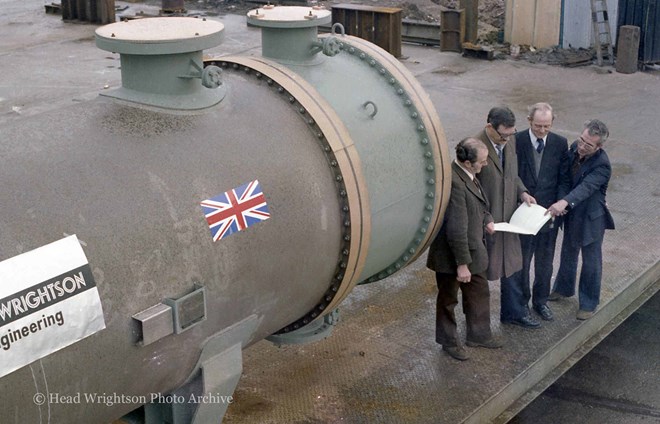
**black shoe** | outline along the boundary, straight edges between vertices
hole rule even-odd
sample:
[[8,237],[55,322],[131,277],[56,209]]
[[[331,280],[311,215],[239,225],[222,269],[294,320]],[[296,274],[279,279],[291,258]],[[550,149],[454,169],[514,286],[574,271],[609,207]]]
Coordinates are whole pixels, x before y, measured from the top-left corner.
[[552,312],[550,308],[546,305],[541,305],[539,306],[535,306],[534,309],[541,317],[543,320],[548,321],[553,321],[554,317]]
[[502,321],[503,323],[521,326],[522,327],[532,329],[540,328],[540,322],[532,317],[531,315],[527,315],[517,319],[505,320]]
[[493,338],[489,339],[481,342],[477,341],[466,340],[466,345],[470,347],[482,347],[490,349],[497,349],[502,347],[503,343]]
[[469,359],[469,355],[468,355],[466,350],[461,346],[449,346],[443,345],[442,349],[446,352],[452,357],[460,361],[464,361]]

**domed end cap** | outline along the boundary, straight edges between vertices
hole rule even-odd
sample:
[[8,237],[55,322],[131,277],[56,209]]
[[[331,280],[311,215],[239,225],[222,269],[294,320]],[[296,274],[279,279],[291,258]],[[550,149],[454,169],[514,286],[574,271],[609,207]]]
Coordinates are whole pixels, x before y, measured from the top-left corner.
[[317,27],[331,22],[331,11],[312,7],[290,6],[282,6],[268,7],[264,7],[251,10],[247,13],[247,20],[248,24],[259,27],[270,28],[300,28]]
[[154,17],[124,21],[106,25],[99,28],[95,31],[96,37],[96,45],[101,49],[122,54],[147,55],[157,55],[176,54],[199,51],[215,47],[221,43],[224,27],[222,23],[204,18],[180,17]]

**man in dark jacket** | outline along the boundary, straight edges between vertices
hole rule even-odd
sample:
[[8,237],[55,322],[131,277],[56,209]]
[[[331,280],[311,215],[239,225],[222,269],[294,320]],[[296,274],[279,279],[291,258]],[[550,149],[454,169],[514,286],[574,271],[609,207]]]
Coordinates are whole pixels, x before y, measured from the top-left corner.
[[580,320],[585,320],[591,317],[599,304],[602,275],[602,246],[605,229],[614,229],[614,223],[606,203],[606,193],[611,174],[611,165],[607,154],[603,149],[603,145],[610,134],[604,122],[595,119],[586,122],[582,134],[570,147],[567,159],[570,167],[571,190],[568,194],[547,209],[552,216],[559,216],[567,212],[564,222],[564,232],[559,271],[549,300],[557,300],[575,295],[576,278],[579,252],[582,254],[582,266],[579,283],[579,310],[576,317]]
[[[565,160],[568,148],[567,139],[550,131],[555,117],[551,106],[547,103],[537,103],[530,107],[527,119],[530,125],[529,129],[516,134],[516,150],[518,161],[518,173],[523,183],[538,204],[546,208],[567,194],[570,188],[570,182],[567,165]],[[519,291],[522,304],[512,306],[519,309],[517,314],[522,316],[529,312],[528,305],[531,297],[533,308],[543,320],[550,321],[554,319],[551,309],[547,305],[553,268],[553,262],[557,236],[561,217],[548,222],[536,235],[520,235],[522,255],[522,269],[512,283],[512,290]],[[533,256],[534,260],[534,273],[533,291],[530,291],[530,267]]]
[[500,348],[501,344],[493,339],[490,326],[489,289],[486,273],[488,265],[488,255],[485,244],[484,231],[494,232],[492,217],[488,211],[488,201],[475,177],[487,163],[488,150],[481,141],[467,137],[456,146],[456,159],[452,164],[452,186],[449,202],[440,231],[431,245],[428,256],[427,266],[436,272],[436,279],[438,288],[436,322],[436,341],[443,346],[443,350],[457,360],[467,360],[469,355],[458,340],[454,310],[457,303],[458,289],[462,291],[463,311],[466,316],[466,345],[473,347]]

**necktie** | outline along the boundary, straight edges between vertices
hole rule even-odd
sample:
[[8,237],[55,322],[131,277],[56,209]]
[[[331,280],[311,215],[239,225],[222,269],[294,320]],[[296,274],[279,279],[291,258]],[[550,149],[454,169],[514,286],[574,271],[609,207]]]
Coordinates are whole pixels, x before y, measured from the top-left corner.
[[501,145],[497,145],[496,148],[498,156],[499,157],[502,168],[504,168],[505,161],[503,151],[503,146]]
[[544,142],[542,138],[538,138],[537,141],[538,144],[537,145],[536,151],[540,154],[543,151],[544,147]]
[[474,183],[481,194],[483,194],[483,192],[482,192],[480,184],[477,178],[475,177],[473,180]]

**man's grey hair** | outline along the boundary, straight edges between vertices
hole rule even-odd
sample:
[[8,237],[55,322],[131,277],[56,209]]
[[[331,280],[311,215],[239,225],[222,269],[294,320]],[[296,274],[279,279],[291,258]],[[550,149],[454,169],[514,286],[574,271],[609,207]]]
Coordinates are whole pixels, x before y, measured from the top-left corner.
[[606,125],[601,121],[597,119],[593,119],[585,122],[583,127],[588,130],[588,134],[591,136],[599,136],[599,145],[603,144],[607,139],[609,135],[609,131]]
[[549,111],[551,114],[554,121],[555,117],[552,106],[548,103],[542,102],[540,102],[528,107],[528,118],[531,120],[534,116],[537,111]]

